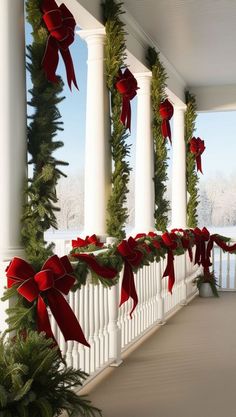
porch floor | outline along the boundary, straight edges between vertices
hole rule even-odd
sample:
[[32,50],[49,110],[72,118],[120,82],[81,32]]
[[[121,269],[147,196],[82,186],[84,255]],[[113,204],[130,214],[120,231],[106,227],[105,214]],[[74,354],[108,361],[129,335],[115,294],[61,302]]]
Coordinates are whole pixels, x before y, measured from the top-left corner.
[[187,306],[183,308],[164,325],[127,357],[120,367],[112,370],[109,375],[96,386],[88,392],[90,397],[94,404],[102,409],[104,417],[236,417],[236,293],[221,293],[219,299],[212,298],[206,299],[196,298]]

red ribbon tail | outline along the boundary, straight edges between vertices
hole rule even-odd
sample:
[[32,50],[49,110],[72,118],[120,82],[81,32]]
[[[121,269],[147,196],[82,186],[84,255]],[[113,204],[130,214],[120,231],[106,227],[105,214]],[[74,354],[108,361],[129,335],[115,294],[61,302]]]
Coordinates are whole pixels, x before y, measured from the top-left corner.
[[58,78],[56,75],[56,70],[58,65],[59,57],[58,47],[56,42],[51,35],[48,38],[46,47],[44,55],[42,62],[42,66],[45,72],[46,76],[48,80],[49,81],[53,83],[58,83]]
[[171,132],[169,120],[168,119],[164,119],[162,122],[161,129],[163,138],[166,139],[168,137],[170,141],[171,145],[172,143],[171,136]]
[[171,249],[168,249],[167,264],[165,271],[164,270],[163,277],[169,276],[168,277],[168,290],[172,295],[172,289],[175,282],[175,278],[174,263],[174,258],[173,253]]
[[88,254],[73,254],[73,257],[75,257],[80,260],[85,262],[97,275],[107,279],[113,279],[117,276],[117,272],[114,268],[102,266],[97,262],[96,258]]
[[201,251],[201,243],[200,241],[196,243],[195,259],[194,263],[196,266],[196,264],[200,265]]
[[69,49],[63,50],[61,49],[60,51],[65,64],[66,71],[67,75],[67,79],[70,90],[71,90],[71,87],[72,83],[74,84],[77,89],[79,89],[77,83],[75,74],[74,69],[74,67],[71,55]]
[[63,296],[58,290],[54,289],[50,289],[47,293],[47,298],[49,306],[54,317],[66,341],[71,340],[76,341],[88,347],[90,347],[89,343],[86,340],[84,334],[78,321],[76,317],[71,308]]
[[126,260],[125,262],[123,279],[122,283],[121,296],[119,307],[130,298],[134,299],[133,300],[133,306],[131,311],[130,312],[130,316],[132,319],[132,314],[136,307],[138,303],[138,298],[135,285],[133,271],[131,266]]
[[130,130],[131,126],[131,108],[130,101],[127,97],[123,97],[122,106],[122,110],[120,118],[120,120],[125,127]]
[[192,247],[189,246],[188,249],[188,251],[190,262],[193,262],[193,256]]
[[48,314],[46,305],[42,297],[40,296],[39,295],[37,302],[37,324],[38,332],[45,332],[47,338],[50,338],[54,340],[55,342],[55,340],[51,327]]
[[202,168],[201,159],[201,155],[198,155],[196,158],[197,167],[197,171],[200,171],[203,175]]

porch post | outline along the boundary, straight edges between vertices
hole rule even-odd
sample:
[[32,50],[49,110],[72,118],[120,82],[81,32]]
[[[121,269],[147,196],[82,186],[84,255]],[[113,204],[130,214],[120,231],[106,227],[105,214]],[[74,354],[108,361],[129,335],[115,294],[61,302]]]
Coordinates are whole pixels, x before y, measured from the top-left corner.
[[186,152],[185,148],[184,127],[184,114],[185,108],[180,108],[176,107],[174,111],[173,136],[173,140],[172,147],[173,151],[172,170],[172,228],[186,228],[186,215],[187,203],[186,180]]
[[109,120],[109,97],[105,82],[104,51],[105,33],[105,29],[100,29],[78,31],[79,36],[86,41],[88,48],[87,75],[87,93],[86,116],[86,135],[85,158],[85,194],[84,211],[85,215],[84,226],[84,233],[89,234],[95,233],[101,235],[106,234],[106,216],[107,202],[109,197],[111,184],[111,160],[109,140],[110,127]]
[[153,180],[154,174],[154,159],[153,142],[151,124],[152,113],[151,106],[151,98],[150,94],[152,72],[147,72],[145,73],[136,73],[135,76],[137,80],[139,88],[137,94],[137,126],[136,149],[135,193],[135,232],[148,232],[154,229],[154,208],[155,204],[154,199],[154,184]]
[[[23,256],[20,234],[23,196],[23,187],[26,174],[26,100],[25,67],[24,12],[24,0],[15,0],[14,5],[8,0],[1,0],[0,26],[1,50],[0,81],[0,194],[1,198],[0,213],[0,297],[2,294],[7,281],[4,279],[5,273],[5,269],[10,259],[14,256]],[[7,308],[7,303],[0,303],[0,330],[5,329],[5,308]]]

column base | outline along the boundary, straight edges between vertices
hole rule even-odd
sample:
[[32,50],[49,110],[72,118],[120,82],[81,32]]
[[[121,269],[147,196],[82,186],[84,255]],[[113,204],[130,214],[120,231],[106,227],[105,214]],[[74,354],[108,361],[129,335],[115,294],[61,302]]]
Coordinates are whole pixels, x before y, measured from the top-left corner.
[[0,262],[7,262],[11,261],[13,257],[20,257],[25,258],[25,252],[23,248],[21,247],[13,247],[9,248],[1,248],[0,251]]

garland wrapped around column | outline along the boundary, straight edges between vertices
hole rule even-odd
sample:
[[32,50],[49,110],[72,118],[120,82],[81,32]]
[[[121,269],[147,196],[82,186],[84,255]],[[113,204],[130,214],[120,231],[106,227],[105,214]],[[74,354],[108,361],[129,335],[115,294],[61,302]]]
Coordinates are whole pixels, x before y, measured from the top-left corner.
[[155,219],[155,225],[156,229],[162,231],[166,230],[168,221],[168,212],[170,209],[170,202],[164,197],[167,189],[166,182],[168,178],[167,173],[168,162],[167,149],[167,143],[163,138],[161,126],[162,126],[162,119],[159,113],[160,104],[167,98],[165,91],[167,77],[165,69],[159,59],[159,53],[156,52],[155,48],[148,48],[147,60],[152,71],[152,77],[151,94],[153,113],[153,120],[152,124],[154,143],[154,176],[155,198],[155,204],[156,208],[154,213]]
[[122,3],[117,3],[113,0],[105,0],[102,4],[106,32],[105,55],[107,82],[107,86],[110,92],[111,102],[111,121],[112,125],[111,140],[110,139],[112,156],[114,163],[114,167],[112,175],[112,192],[108,204],[107,210],[108,214],[107,225],[107,231],[108,235],[121,239],[125,237],[124,225],[128,217],[127,209],[125,206],[127,199],[129,175],[131,170],[127,158],[130,154],[130,146],[126,142],[129,135],[120,120],[122,105],[122,96],[116,89],[115,84],[118,79],[120,69],[124,67],[126,45],[125,44],[125,35],[124,24],[120,19],[120,15],[123,13],[122,8]]
[[186,102],[187,108],[185,114],[185,130],[186,152],[186,179],[188,196],[187,211],[187,225],[192,228],[197,226],[198,214],[197,216],[198,198],[198,183],[199,179],[196,170],[196,165],[195,156],[190,150],[189,142],[192,139],[195,128],[195,123],[197,115],[196,110],[196,101],[194,96],[188,92],[186,92]]
[[27,18],[32,27],[33,43],[27,47],[28,58],[27,67],[31,77],[32,87],[30,91],[31,97],[29,104],[33,109],[33,114],[27,118],[31,121],[28,127],[28,152],[31,157],[29,165],[33,166],[33,173],[32,178],[28,180],[25,192],[26,197],[22,222],[22,239],[28,261],[33,265],[36,270],[39,270],[44,261],[52,254],[53,245],[46,246],[44,239],[44,232],[51,227],[57,228],[55,212],[60,209],[54,205],[58,202],[56,192],[56,186],[59,179],[64,174],[60,171],[59,166],[64,166],[68,164],[53,157],[53,153],[58,149],[63,146],[63,142],[54,139],[59,131],[63,131],[61,117],[57,105],[65,98],[60,95],[63,90],[63,82],[59,78],[57,83],[52,83],[47,80],[46,75],[42,67],[42,60],[44,56],[49,34],[47,29],[42,20],[42,13],[40,9],[42,0],[28,0],[26,4]]

